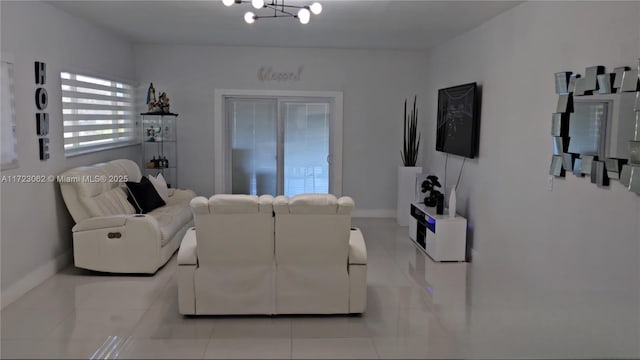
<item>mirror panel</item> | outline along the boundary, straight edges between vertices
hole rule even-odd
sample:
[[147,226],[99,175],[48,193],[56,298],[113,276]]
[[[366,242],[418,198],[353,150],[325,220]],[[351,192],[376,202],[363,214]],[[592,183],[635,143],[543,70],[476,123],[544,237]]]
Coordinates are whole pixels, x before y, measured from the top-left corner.
[[600,187],[608,187],[610,179],[618,180],[631,191],[640,194],[640,59],[638,59],[637,70],[626,67],[618,67],[606,74],[604,66],[593,66],[585,69],[584,76],[570,72],[559,72],[554,74],[555,89],[558,97],[555,111],[552,115],[551,128],[553,151],[550,173],[555,176],[564,176],[566,170],[580,177],[589,176],[592,183]]

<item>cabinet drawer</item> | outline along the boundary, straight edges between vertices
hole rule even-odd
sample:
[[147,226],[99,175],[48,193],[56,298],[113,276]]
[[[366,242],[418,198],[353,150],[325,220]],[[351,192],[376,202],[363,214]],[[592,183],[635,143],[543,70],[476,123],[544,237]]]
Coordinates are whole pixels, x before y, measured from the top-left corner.
[[421,211],[414,205],[412,203],[411,208],[411,216],[419,221],[425,222],[425,214]]

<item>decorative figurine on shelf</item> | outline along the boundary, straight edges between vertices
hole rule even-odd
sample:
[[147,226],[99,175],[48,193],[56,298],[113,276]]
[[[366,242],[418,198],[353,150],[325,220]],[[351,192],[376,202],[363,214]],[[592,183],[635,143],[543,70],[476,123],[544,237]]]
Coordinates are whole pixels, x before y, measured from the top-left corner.
[[150,142],[154,142],[156,141],[156,137],[160,135],[162,130],[161,127],[158,127],[157,131],[156,128],[152,126],[146,129],[147,140],[145,141]]
[[169,99],[165,92],[162,92],[159,97],[159,101],[158,105],[163,113],[168,113],[170,112],[170,108]]
[[155,94],[155,89],[152,82],[150,85],[148,89],[146,102],[147,106],[148,112],[153,112],[157,111],[157,102]]
[[441,185],[438,180],[438,176],[431,175],[427,177],[427,180],[423,181],[421,185],[421,189],[424,194],[428,192],[428,196],[424,198],[424,202],[425,206],[429,207],[433,207],[437,205],[439,196],[442,196],[441,192],[435,189],[441,187]]
[[149,160],[145,165],[146,168],[156,168],[157,166],[157,161],[154,155],[153,158],[154,159]]

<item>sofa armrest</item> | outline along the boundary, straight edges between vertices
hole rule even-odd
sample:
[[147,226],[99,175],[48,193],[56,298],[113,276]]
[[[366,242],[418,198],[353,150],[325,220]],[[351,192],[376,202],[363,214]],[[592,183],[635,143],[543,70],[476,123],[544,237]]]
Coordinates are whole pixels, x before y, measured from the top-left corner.
[[200,196],[196,197],[194,197],[190,202],[190,206],[194,214],[207,214],[210,212],[209,205],[209,201],[207,198]]
[[160,248],[161,231],[157,221],[153,216],[137,214],[131,215],[115,215],[111,216],[97,217],[86,219],[75,225],[72,230],[74,234],[99,231],[98,232],[102,233],[107,230],[112,229],[116,232],[123,231],[126,237],[132,239],[153,239],[152,241],[157,242]]
[[351,265],[367,265],[367,253],[366,246],[363,235],[360,230],[356,228],[352,228],[350,232],[349,245],[349,254],[348,263]]
[[197,265],[197,248],[196,233],[195,228],[191,228],[186,232],[179,249],[177,260],[179,265]]
[[86,219],[75,225],[72,229],[73,232],[87,231],[108,228],[118,227],[122,227],[126,224],[127,218],[132,215],[115,215],[111,216],[107,216],[95,217]]
[[344,196],[338,199],[338,214],[351,214],[352,211],[355,205],[353,200],[352,198],[347,196]]

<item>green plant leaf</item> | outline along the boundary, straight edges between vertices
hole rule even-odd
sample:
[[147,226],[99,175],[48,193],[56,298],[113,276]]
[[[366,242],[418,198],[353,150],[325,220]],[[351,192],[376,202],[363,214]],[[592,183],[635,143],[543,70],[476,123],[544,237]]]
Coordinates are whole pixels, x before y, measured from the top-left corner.
[[417,158],[419,153],[419,149],[421,136],[417,131],[418,121],[417,94],[414,98],[413,108],[409,114],[407,114],[407,101],[405,98],[404,107],[403,148],[401,152],[401,156],[404,166],[415,166],[417,162]]

